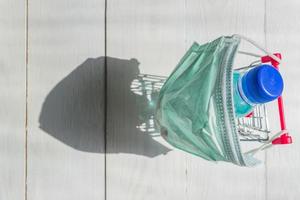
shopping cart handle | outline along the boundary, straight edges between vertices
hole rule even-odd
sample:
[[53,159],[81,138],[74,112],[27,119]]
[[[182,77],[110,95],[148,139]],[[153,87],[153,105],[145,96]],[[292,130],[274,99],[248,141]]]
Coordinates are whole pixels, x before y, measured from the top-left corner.
[[279,137],[275,138],[272,142],[273,145],[282,144],[291,144],[292,142],[292,138],[289,134],[288,136],[288,133],[285,133],[283,134]]
[[[277,100],[278,102],[278,106],[280,121],[281,129],[282,131],[286,130],[286,126],[285,121],[283,103],[283,99],[281,95]],[[287,134],[289,133],[284,133],[279,137],[275,138],[272,142],[272,144],[276,145],[277,144],[291,144],[292,142],[292,137]],[[261,62],[264,63],[271,62],[271,63],[275,68],[279,70],[279,62],[278,62],[272,58],[270,58],[272,57],[268,55],[266,56],[261,57]],[[282,58],[281,54],[279,53],[272,54],[281,60]]]

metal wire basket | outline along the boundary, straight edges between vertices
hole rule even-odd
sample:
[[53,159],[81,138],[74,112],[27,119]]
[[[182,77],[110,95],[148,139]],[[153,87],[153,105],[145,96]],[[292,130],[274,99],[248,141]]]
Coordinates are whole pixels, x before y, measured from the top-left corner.
[[269,139],[269,134],[270,132],[266,108],[264,104],[260,105],[257,105],[251,113],[245,117],[237,118],[236,122],[238,131],[240,137],[240,141],[248,141],[267,142]]
[[154,116],[156,104],[158,98],[159,92],[163,85],[167,77],[152,75],[144,74],[140,74],[132,81],[131,86],[131,91],[143,99],[142,103],[139,101],[137,104],[141,113],[139,114],[140,124],[136,126],[140,131],[149,133],[151,136],[156,137],[154,136],[159,136],[159,132],[157,129],[155,122]]
[[[245,117],[237,118],[236,121],[238,132],[240,137],[240,141],[250,141],[265,142],[269,140],[269,134],[270,132],[266,108],[264,104],[255,107],[252,113]],[[158,97],[158,93],[165,81],[167,77],[161,76],[152,75],[144,74],[139,74],[135,80],[131,83],[131,89],[135,94],[139,95],[144,96],[148,99],[148,103],[150,107],[155,104]],[[138,127],[139,129],[150,132],[154,132],[155,128],[154,121],[154,111],[148,113],[149,115],[147,120]],[[250,67],[255,67],[254,65]]]
[[[268,141],[270,132],[269,127],[265,105],[260,105],[255,107],[255,108],[251,114],[245,117],[237,118],[236,122],[237,124],[238,132],[240,137],[240,141],[252,141],[263,142]],[[155,104],[158,97],[158,93],[165,81],[167,77],[161,76],[152,75],[144,74],[139,74],[135,80],[131,83],[131,89],[135,94],[147,97],[148,102],[148,106],[150,107]],[[152,111],[148,110],[147,119],[143,120],[145,121],[137,127],[142,131],[155,132],[154,114],[154,110]]]

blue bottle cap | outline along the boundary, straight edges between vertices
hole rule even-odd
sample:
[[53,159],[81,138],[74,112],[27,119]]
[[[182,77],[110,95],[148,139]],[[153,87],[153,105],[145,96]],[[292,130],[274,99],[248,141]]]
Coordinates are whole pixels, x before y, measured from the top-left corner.
[[278,98],[281,94],[283,90],[283,80],[280,74],[277,69],[270,65],[264,64],[250,70],[242,77],[241,84],[242,90],[244,95],[250,102],[251,103],[256,104],[260,104],[272,101],[273,100]]

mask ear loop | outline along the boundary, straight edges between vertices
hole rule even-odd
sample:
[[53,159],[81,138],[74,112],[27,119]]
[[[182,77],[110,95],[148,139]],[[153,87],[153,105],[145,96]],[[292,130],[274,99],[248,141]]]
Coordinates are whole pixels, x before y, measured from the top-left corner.
[[[281,63],[281,59],[271,53],[264,48],[256,42],[249,38],[239,34],[233,34],[235,35],[232,35],[240,38],[248,42],[266,54],[279,63]],[[250,55],[256,57],[263,57],[261,56],[260,55],[246,52],[241,51],[239,52],[247,55]]]

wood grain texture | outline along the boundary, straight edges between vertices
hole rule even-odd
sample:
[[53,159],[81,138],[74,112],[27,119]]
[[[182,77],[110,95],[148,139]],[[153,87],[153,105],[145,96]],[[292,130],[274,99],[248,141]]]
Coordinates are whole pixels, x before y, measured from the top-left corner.
[[[283,57],[283,63],[279,66],[285,82],[284,93],[284,102],[286,118],[287,128],[289,132],[293,137],[294,143],[290,145],[277,146],[271,149],[267,153],[267,200],[274,200],[285,199],[287,200],[298,199],[300,195],[300,175],[299,171],[300,167],[300,158],[299,154],[300,148],[299,144],[300,136],[299,137],[300,129],[299,118],[298,116],[300,112],[299,80],[300,70],[298,66],[300,62],[299,51],[300,47],[299,34],[300,31],[299,16],[300,3],[296,1],[270,1],[268,0],[266,12],[267,19],[266,36],[268,50],[276,52],[281,52]],[[277,110],[272,112],[272,126],[275,130],[279,130],[278,112]]]
[[105,188],[104,179],[104,95],[104,1],[61,0],[43,1],[32,0],[29,4],[29,42],[28,89],[29,93],[28,100],[29,121],[28,126],[28,200],[52,199],[63,200],[69,199],[84,200],[103,200]]
[[0,54],[1,52],[0,61],[0,101],[1,105],[0,112],[0,199],[5,199],[16,200],[23,199],[25,192],[25,169],[25,110],[26,89],[25,78],[26,71],[25,56],[25,2],[13,0],[11,1],[0,1],[0,11],[1,15],[0,20]]
[[[0,200],[18,200],[22,199],[35,200],[65,200],[69,199],[82,200],[104,200],[106,191],[107,200],[120,200],[163,199],[167,200],[220,199],[232,200],[249,199],[267,200],[296,199],[300,196],[300,162],[298,142],[300,129],[297,116],[300,112],[299,77],[300,71],[297,66],[300,62],[298,54],[300,25],[297,21],[299,15],[300,3],[290,0],[284,1],[256,0],[252,1],[166,0],[162,1],[120,0],[107,0],[107,7],[107,105],[107,116],[104,115],[104,84],[105,50],[104,25],[105,0],[62,0],[44,1],[30,0],[28,11],[28,49],[26,49],[26,8],[25,1],[0,1],[0,53],[1,106],[0,114]],[[294,139],[294,145],[275,147],[258,156],[265,162],[256,168],[242,168],[225,163],[212,163],[173,148],[162,139],[153,125],[153,111],[149,99],[156,99],[157,92],[148,90],[146,84],[138,75],[143,74],[168,76],[193,41],[203,43],[224,35],[230,35],[234,33],[243,34],[266,46],[271,51],[282,52],[284,61],[280,69],[285,81],[284,97],[287,126]],[[269,105],[271,127],[273,131],[279,130],[276,103]],[[27,162],[25,158],[26,88],[28,91],[28,113]],[[106,183],[105,178],[104,137],[105,117],[107,122]],[[253,58],[237,57],[236,67],[249,62]],[[28,53],[28,89],[26,85],[26,53]],[[241,48],[255,52],[255,48],[242,44]],[[27,192],[25,185],[27,180]]]

